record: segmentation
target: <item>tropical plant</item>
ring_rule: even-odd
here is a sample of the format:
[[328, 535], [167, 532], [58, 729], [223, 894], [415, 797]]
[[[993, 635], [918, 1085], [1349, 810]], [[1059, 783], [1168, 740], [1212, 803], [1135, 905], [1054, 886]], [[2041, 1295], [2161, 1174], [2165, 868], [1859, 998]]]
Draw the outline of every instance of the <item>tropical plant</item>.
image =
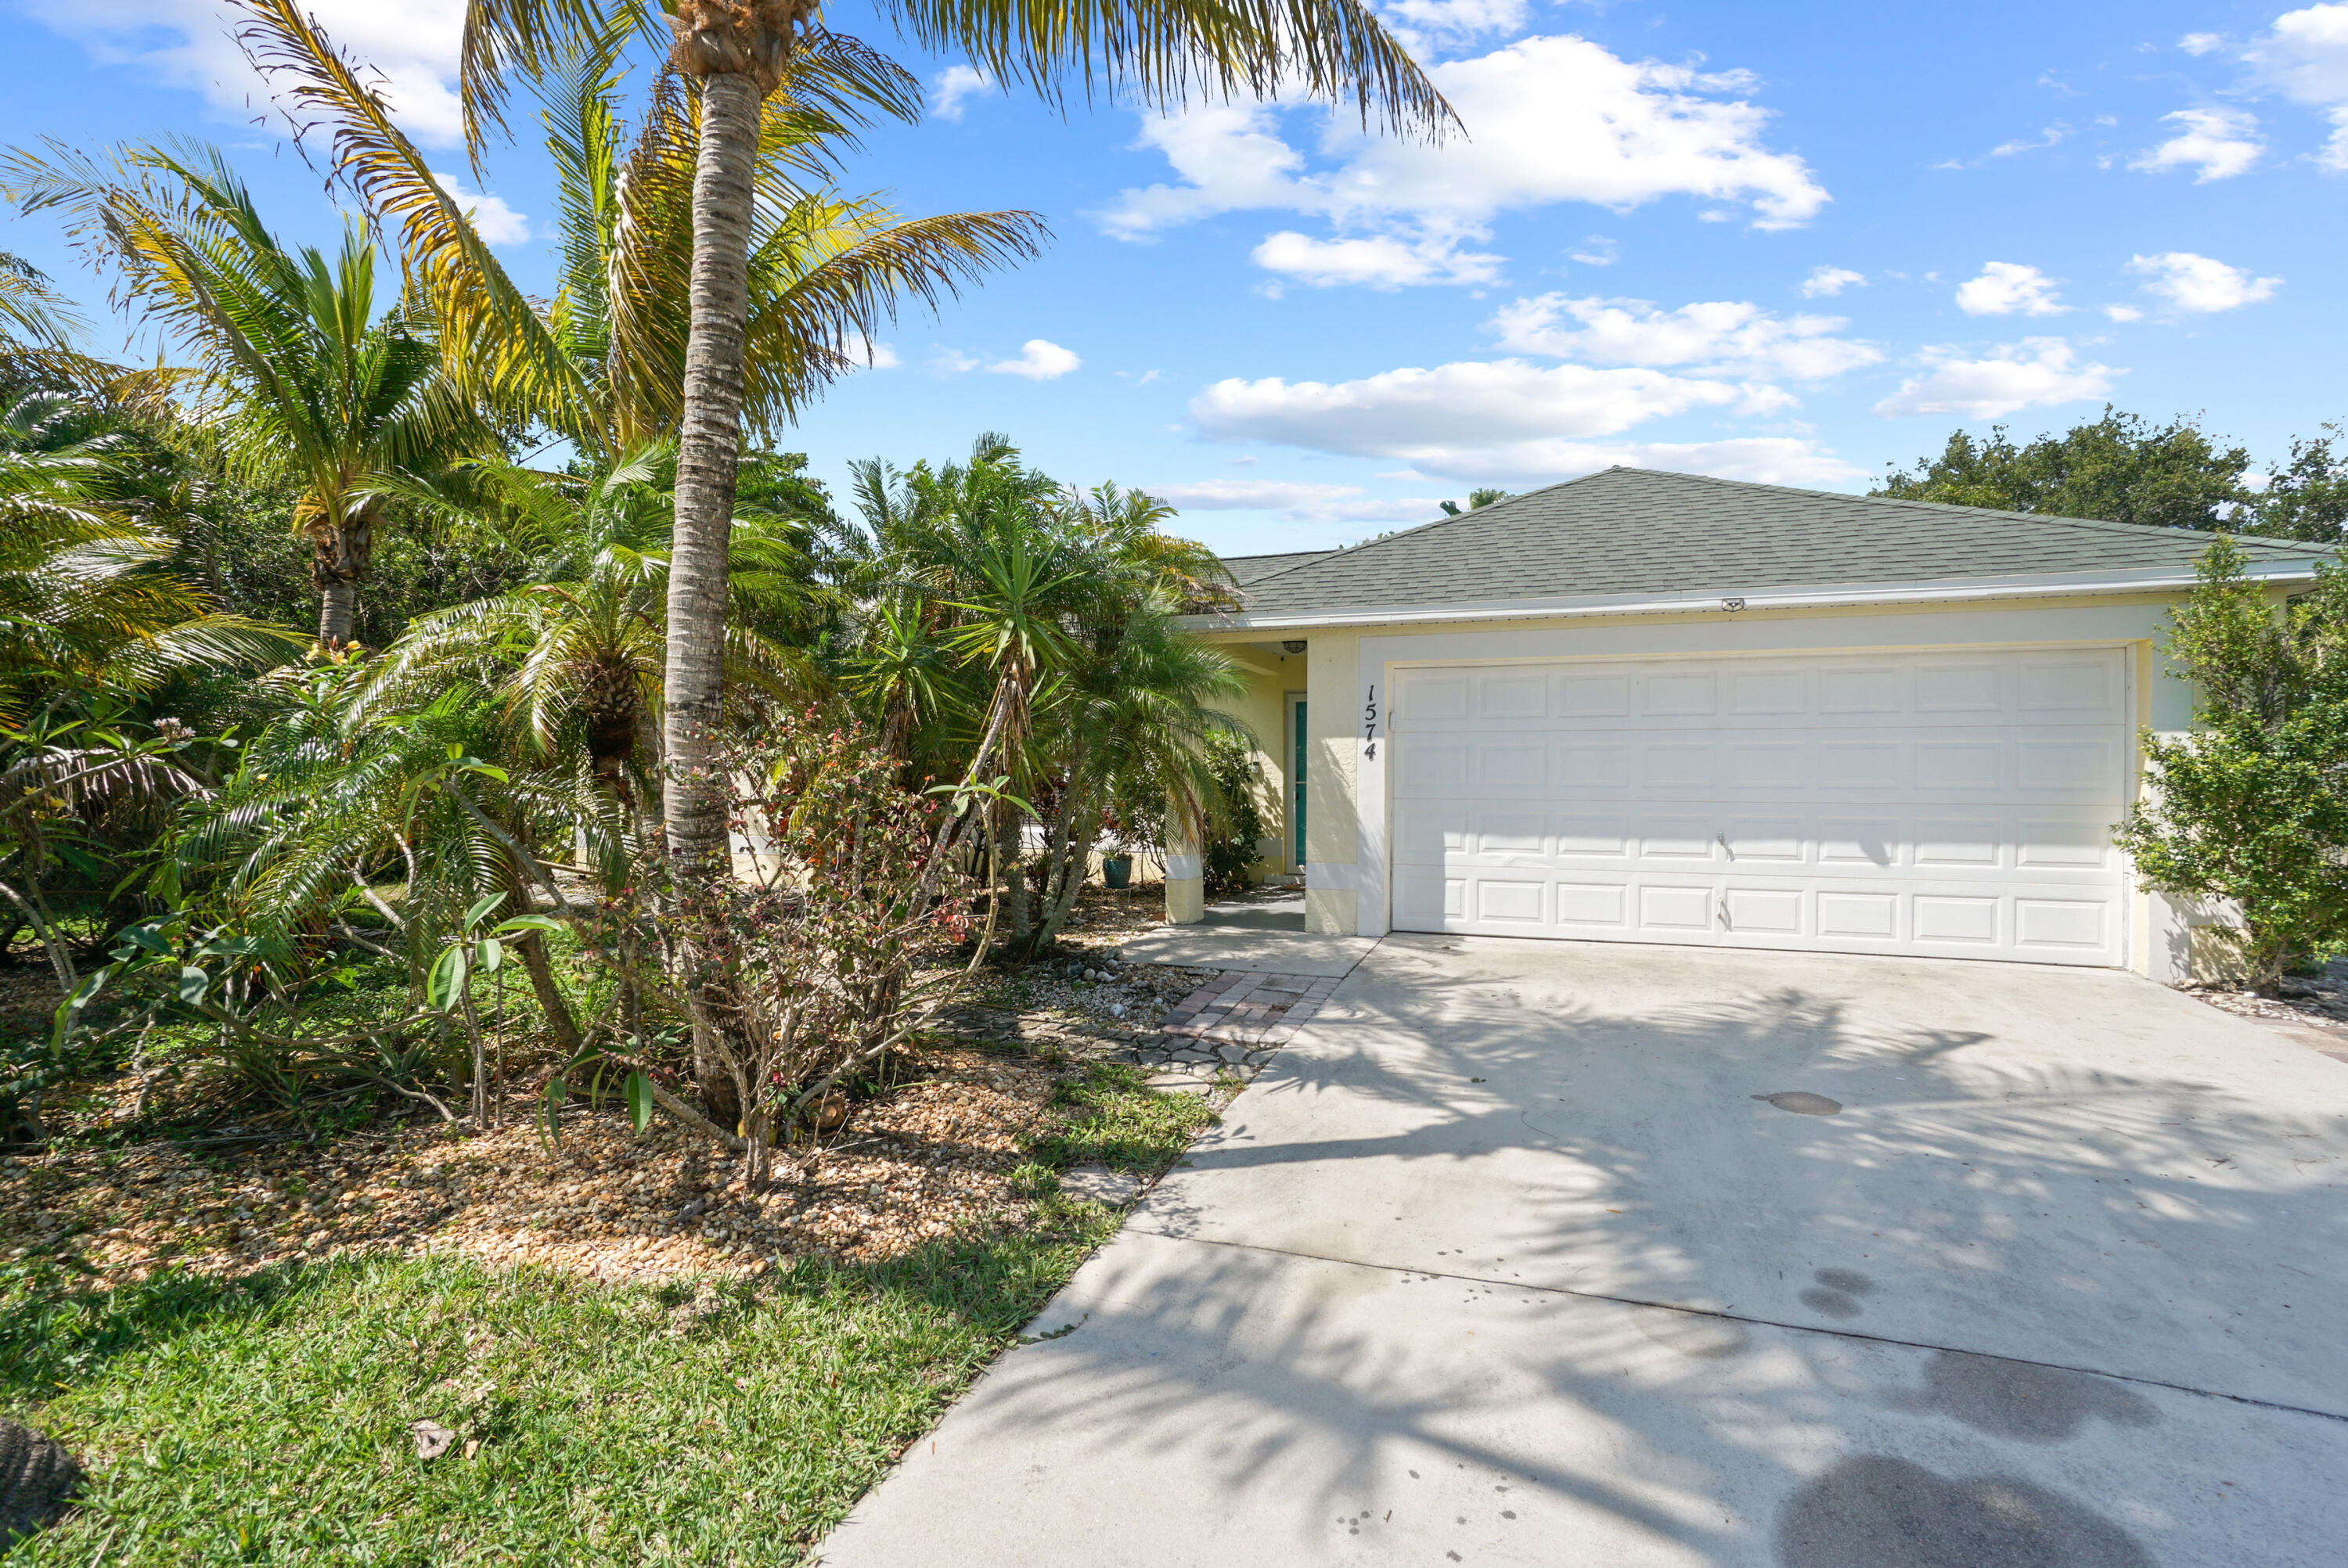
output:
[[1447, 517], [1457, 517], [1468, 511], [1478, 509], [1509, 498], [1511, 492], [1497, 487], [1479, 487], [1470, 492], [1467, 506], [1463, 508], [1459, 503], [1447, 499], [1438, 504]]
[[67, 398], [36, 395], [22, 399], [0, 417], [0, 718], [20, 720], [42, 705], [101, 692], [137, 692], [189, 670], [277, 664], [293, 651], [283, 630], [219, 610], [216, 601], [169, 569], [178, 541], [124, 513], [109, 466], [110, 439], [103, 436], [54, 446], [43, 433], [76, 409]]
[[[2180, 898], [2231, 907], [2240, 921], [2231, 935], [2242, 978], [2260, 991], [2272, 992], [2290, 966], [2348, 952], [2348, 570], [2320, 564], [2315, 588], [2280, 608], [2246, 571], [2246, 556], [2223, 536], [2203, 555], [2190, 599], [2175, 611], [2166, 651], [2173, 669], [2194, 682], [2199, 703], [2195, 730], [2179, 737], [2147, 732], [2142, 740], [2152, 787], [2146, 801], [2116, 831], [2146, 887]], [[2224, 926], [2201, 927], [2222, 938]]]
[[866, 551], [844, 563], [841, 589], [860, 606], [844, 678], [868, 719], [906, 762], [908, 777], [954, 777], [982, 714], [1001, 720], [1008, 789], [1038, 814], [1032, 830], [1006, 801], [994, 806], [987, 845], [1004, 950], [1024, 958], [1056, 941], [1102, 832], [1118, 805], [1146, 796], [1195, 831], [1215, 793], [1200, 750], [1209, 733], [1233, 726], [1215, 707], [1238, 693], [1239, 681], [1225, 658], [1177, 629], [1177, 614], [1228, 603], [1230, 578], [1211, 552], [1162, 531], [1172, 511], [1148, 495], [1105, 485], [1088, 493], [1064, 489], [1025, 466], [1004, 436], [980, 437], [965, 462], [894, 471], [876, 462], [857, 466], [856, 497], [870, 535]]
[[[623, 3], [581, 25], [531, 77], [556, 179], [558, 283], [551, 300], [536, 301], [512, 281], [460, 198], [448, 190], [352, 62], [292, 0], [245, 0], [245, 46], [282, 87], [298, 135], [324, 137], [326, 166], [398, 240], [403, 268], [418, 301], [438, 324], [447, 374], [514, 426], [541, 425], [605, 466], [649, 443], [679, 436], [699, 118], [683, 79], [663, 69], [633, 126], [623, 106], [621, 55], [650, 12]], [[873, 117], [916, 118], [921, 97], [913, 77], [852, 40], [829, 36], [798, 56], [761, 113], [751, 175], [759, 207], [750, 221], [743, 354], [743, 424], [773, 437], [910, 299], [931, 306], [984, 272], [1035, 253], [1048, 231], [1031, 212], [977, 212], [902, 220], [881, 201], [829, 193], [838, 157]]]
[[103, 163], [51, 140], [46, 159], [18, 149], [0, 159], [0, 186], [25, 211], [60, 210], [77, 241], [170, 341], [198, 354], [200, 369], [156, 379], [150, 395], [192, 421], [217, 425], [232, 466], [251, 478], [289, 474], [301, 481], [292, 521], [311, 546], [321, 646], [337, 649], [352, 640], [357, 600], [396, 477], [426, 472], [489, 443], [489, 434], [441, 368], [431, 322], [407, 309], [380, 310], [374, 249], [353, 229], [332, 258], [313, 246], [289, 250], [266, 228], [249, 190], [214, 148], [129, 146]]
[[1209, 894], [1241, 891], [1248, 886], [1247, 871], [1262, 858], [1261, 843], [1266, 833], [1259, 804], [1264, 783], [1263, 768], [1253, 746], [1235, 737], [1220, 734], [1209, 737], [1208, 756], [1216, 788], [1212, 822], [1201, 843], [1204, 884]]
[[[695, 158], [689, 316], [682, 385], [676, 529], [671, 577], [665, 735], [672, 782], [664, 801], [669, 850], [682, 876], [717, 878], [726, 861], [726, 811], [715, 752], [722, 712], [724, 579], [751, 326], [749, 297], [764, 104], [799, 63], [834, 46], [810, 0], [679, 0], [669, 12], [672, 67], [697, 87], [700, 137]], [[922, 48], [963, 53], [994, 81], [1025, 81], [1056, 99], [1071, 81], [1160, 106], [1292, 84], [1310, 95], [1354, 100], [1366, 120], [1375, 109], [1395, 126], [1440, 127], [1448, 108], [1371, 10], [1354, 0], [1112, 5], [1045, 18], [1020, 5], [984, 1], [953, 8], [882, 5], [880, 15]], [[460, 87], [473, 147], [498, 126], [510, 77], [542, 77], [606, 25], [582, 0], [470, 0]], [[1013, 548], [996, 557], [1003, 611], [991, 630], [967, 629], [963, 653], [991, 651], [1001, 675], [994, 713], [1010, 734], [1005, 755], [1016, 757], [1032, 662], [1048, 634], [1034, 601], [1056, 585], [1032, 557]], [[1016, 866], [1016, 834], [996, 855]], [[696, 1003], [696, 1034], [713, 1026]]]
[[[509, 767], [563, 771], [582, 763], [630, 822], [656, 811], [660, 786], [659, 730], [671, 504], [669, 450], [658, 444], [639, 448], [603, 475], [551, 476], [495, 459], [469, 465], [403, 492], [420, 507], [478, 536], [489, 532], [541, 562], [534, 581], [419, 616], [372, 671], [363, 705], [386, 712], [429, 702], [454, 682], [474, 682], [501, 703], [516, 751], [499, 759]], [[820, 682], [805, 651], [789, 637], [808, 619], [808, 601], [819, 593], [799, 518], [763, 514], [746, 519], [734, 534], [733, 611], [726, 631], [730, 687], [738, 700], [805, 701]], [[624, 878], [614, 866], [606, 883]]]
[[0, 251], [0, 354], [20, 354], [37, 350], [67, 350], [81, 326], [78, 313], [50, 284], [46, 275], [23, 258]]
[[[607, 853], [616, 825], [586, 771], [511, 769], [489, 759], [520, 750], [504, 705], [479, 682], [452, 681], [427, 702], [405, 707], [366, 702], [376, 671], [356, 657], [336, 657], [265, 678], [283, 705], [281, 716], [244, 743], [237, 770], [191, 808], [169, 846], [169, 885], [197, 924], [251, 935], [285, 965], [290, 986], [346, 943], [401, 960], [417, 988], [467, 908], [495, 893], [522, 909], [539, 894], [560, 917], [575, 911], [537, 846], [584, 837]], [[539, 936], [528, 932], [515, 944], [553, 1041], [574, 1050], [581, 1034]], [[388, 876], [396, 885], [380, 893], [375, 884]]]

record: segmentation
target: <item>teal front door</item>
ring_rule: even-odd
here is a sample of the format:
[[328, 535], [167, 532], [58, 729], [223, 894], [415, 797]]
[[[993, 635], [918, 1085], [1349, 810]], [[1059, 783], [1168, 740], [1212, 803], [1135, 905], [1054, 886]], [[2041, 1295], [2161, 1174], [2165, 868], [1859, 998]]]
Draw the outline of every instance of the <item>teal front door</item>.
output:
[[1306, 852], [1305, 759], [1306, 755], [1306, 700], [1293, 699], [1292, 716], [1292, 751], [1290, 781], [1292, 802], [1292, 860], [1299, 872], [1304, 867]]

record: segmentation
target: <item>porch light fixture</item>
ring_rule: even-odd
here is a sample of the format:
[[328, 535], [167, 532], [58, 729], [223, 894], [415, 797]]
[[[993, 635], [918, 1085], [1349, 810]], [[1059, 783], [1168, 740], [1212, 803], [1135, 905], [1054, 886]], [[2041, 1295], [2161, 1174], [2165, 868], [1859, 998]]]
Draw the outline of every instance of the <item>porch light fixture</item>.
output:
[[1303, 654], [1308, 646], [1306, 640], [1284, 640], [1281, 645], [1283, 652], [1289, 654]]

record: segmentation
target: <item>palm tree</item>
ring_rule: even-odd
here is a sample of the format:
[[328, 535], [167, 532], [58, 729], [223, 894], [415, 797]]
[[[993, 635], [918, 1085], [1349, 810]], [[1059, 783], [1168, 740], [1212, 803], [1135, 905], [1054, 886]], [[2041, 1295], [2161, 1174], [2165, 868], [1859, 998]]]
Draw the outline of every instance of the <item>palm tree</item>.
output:
[[867, 548], [843, 563], [842, 589], [857, 602], [845, 680], [857, 702], [906, 764], [911, 777], [960, 775], [977, 734], [1000, 718], [1001, 770], [1041, 817], [1041, 853], [1031, 859], [1018, 806], [997, 801], [989, 830], [1004, 944], [1016, 956], [1051, 944], [1066, 919], [1111, 802], [1144, 792], [1196, 823], [1213, 795], [1201, 749], [1209, 733], [1238, 727], [1216, 708], [1241, 690], [1229, 660], [1178, 630], [1177, 614], [1222, 601], [1231, 585], [1221, 563], [1202, 547], [1163, 532], [1172, 509], [1147, 495], [1106, 485], [1087, 493], [1062, 489], [1024, 465], [1004, 436], [982, 436], [966, 462], [895, 472], [876, 462], [856, 466], [855, 491], [869, 532]]
[[[178, 879], [210, 917], [255, 942], [262, 955], [296, 977], [316, 956], [309, 948], [334, 929], [345, 940], [375, 945], [345, 918], [363, 903], [396, 932], [416, 981], [476, 900], [499, 894], [509, 912], [522, 912], [538, 892], [566, 914], [571, 906], [534, 846], [605, 824], [585, 781], [558, 771], [504, 768], [492, 759], [515, 749], [509, 713], [477, 683], [459, 682], [405, 708], [367, 701], [379, 673], [355, 656], [335, 655], [308, 666], [282, 669], [263, 680], [279, 702], [279, 715], [242, 748], [238, 768], [206, 797], [191, 802], [166, 850]], [[559, 1050], [574, 1053], [582, 1040], [536, 930], [514, 942]], [[370, 878], [392, 866], [402, 873], [396, 900], [376, 894]]]
[[[495, 459], [466, 466], [405, 493], [418, 505], [461, 526], [492, 529], [544, 561], [535, 579], [507, 591], [418, 616], [377, 663], [360, 706], [372, 712], [422, 708], [455, 683], [469, 682], [490, 693], [513, 728], [508, 766], [567, 773], [578, 762], [627, 821], [656, 809], [673, 457], [664, 445], [650, 445], [633, 452], [604, 475], [582, 478], [550, 476]], [[737, 527], [727, 639], [729, 680], [741, 693], [804, 700], [819, 682], [804, 650], [768, 629], [790, 630], [812, 592], [809, 568], [790, 523], [757, 517]]]
[[[289, 0], [250, 0], [243, 42], [286, 90], [304, 135], [325, 131], [331, 169], [399, 239], [406, 274], [440, 327], [448, 370], [479, 401], [517, 425], [541, 424], [604, 466], [650, 441], [676, 438], [681, 420], [693, 228], [692, 181], [701, 135], [695, 107], [678, 77], [663, 71], [633, 128], [621, 109], [617, 57], [642, 17], [630, 5], [578, 34], [534, 82], [557, 181], [559, 283], [542, 305], [514, 284], [470, 219], [328, 36]], [[892, 319], [901, 299], [932, 305], [988, 270], [1035, 253], [1049, 232], [1031, 212], [979, 212], [901, 220], [881, 202], [823, 191], [837, 154], [871, 116], [917, 117], [920, 88], [907, 73], [848, 39], [801, 53], [762, 115], [754, 174], [760, 204], [752, 221], [744, 358], [744, 423], [758, 435], [775, 436], [825, 384], [853, 367], [852, 349]]]
[[220, 420], [230, 463], [248, 477], [295, 475], [304, 487], [294, 507], [294, 526], [312, 545], [313, 580], [320, 594], [319, 643], [333, 650], [349, 642], [374, 541], [394, 480], [487, 443], [489, 434], [446, 376], [429, 323], [398, 309], [379, 315], [373, 248], [353, 229], [332, 258], [314, 247], [289, 250], [267, 230], [245, 186], [214, 148], [123, 148], [108, 168], [52, 141], [46, 159], [17, 149], [0, 159], [0, 185], [26, 212], [58, 208], [84, 249], [116, 272], [123, 293], [168, 334], [200, 353], [204, 367], [179, 381], [190, 417]]
[[298, 642], [280, 629], [221, 612], [209, 596], [167, 569], [177, 542], [154, 528], [128, 518], [111, 501], [110, 438], [103, 436], [54, 446], [44, 436], [78, 406], [60, 396], [36, 395], [21, 399], [0, 417], [0, 721], [18, 721], [43, 702], [83, 698], [101, 691], [125, 696], [151, 689], [177, 673], [229, 667], [273, 666], [298, 652]]
[[121, 723], [136, 700], [179, 676], [273, 665], [297, 653], [301, 641], [289, 632], [219, 611], [213, 600], [169, 569], [177, 542], [150, 525], [131, 519], [113, 504], [112, 436], [59, 439], [58, 431], [86, 418], [88, 411], [60, 396], [20, 398], [0, 419], [0, 873], [6, 933], [29, 920], [46, 943], [64, 989], [72, 989], [74, 975], [43, 891], [43, 880], [59, 870], [103, 900], [121, 867], [108, 865], [109, 845], [122, 841], [100, 819], [149, 807], [192, 786], [190, 776], [162, 755], [168, 750], [126, 739]]
[[[681, 427], [676, 543], [671, 589], [667, 734], [672, 766], [689, 769], [668, 793], [666, 810], [671, 853], [688, 874], [714, 874], [726, 846], [723, 792], [706, 766], [721, 707], [723, 577], [743, 399], [762, 102], [785, 81], [796, 59], [826, 47], [834, 36], [815, 24], [816, 0], [680, 0], [670, 9], [672, 67], [698, 84], [701, 124], [693, 193], [694, 234]], [[878, 0], [879, 16], [923, 50], [961, 52], [996, 81], [1024, 81], [1055, 102], [1073, 85], [1161, 106], [1296, 85], [1313, 97], [1354, 101], [1366, 120], [1375, 111], [1397, 128], [1440, 129], [1449, 108], [1368, 6], [1354, 0], [1133, 0], [1071, 11], [1007, 0], [941, 5]], [[507, 77], [538, 77], [603, 24], [584, 0], [469, 0], [461, 85], [472, 146], [501, 125]]]
[[0, 353], [15, 354], [35, 350], [67, 350], [80, 324], [77, 313], [50, 285], [46, 276], [26, 261], [13, 254], [0, 251]]

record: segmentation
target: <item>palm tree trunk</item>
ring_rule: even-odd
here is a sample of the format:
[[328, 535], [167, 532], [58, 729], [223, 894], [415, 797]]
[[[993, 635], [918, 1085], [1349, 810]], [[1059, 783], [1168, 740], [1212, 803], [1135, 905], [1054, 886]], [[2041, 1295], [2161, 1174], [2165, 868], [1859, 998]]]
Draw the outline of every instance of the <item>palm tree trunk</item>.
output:
[[[684, 884], [712, 882], [728, 872], [726, 783], [716, 762], [723, 701], [723, 644], [727, 600], [726, 565], [736, 485], [744, 369], [748, 234], [753, 213], [753, 177], [764, 93], [750, 74], [728, 70], [702, 77], [702, 121], [693, 200], [694, 251], [689, 296], [690, 316], [675, 492], [675, 525], [669, 576], [663, 751], [670, 773], [664, 794], [664, 825], [673, 874]], [[693, 1021], [696, 1081], [714, 1121], [730, 1126], [739, 1116], [738, 1097], [711, 1034], [724, 1024], [707, 1003], [707, 963], [689, 959], [688, 1009]]]
[[355, 630], [358, 599], [357, 585], [354, 581], [335, 580], [320, 584], [320, 615], [317, 636], [321, 645], [330, 650], [347, 646], [352, 640]]
[[339, 496], [331, 501], [322, 498], [304, 504], [295, 514], [313, 548], [312, 569], [314, 583], [320, 594], [319, 643], [331, 651], [349, 645], [355, 633], [360, 584], [371, 558], [375, 503], [367, 502], [353, 507]]

